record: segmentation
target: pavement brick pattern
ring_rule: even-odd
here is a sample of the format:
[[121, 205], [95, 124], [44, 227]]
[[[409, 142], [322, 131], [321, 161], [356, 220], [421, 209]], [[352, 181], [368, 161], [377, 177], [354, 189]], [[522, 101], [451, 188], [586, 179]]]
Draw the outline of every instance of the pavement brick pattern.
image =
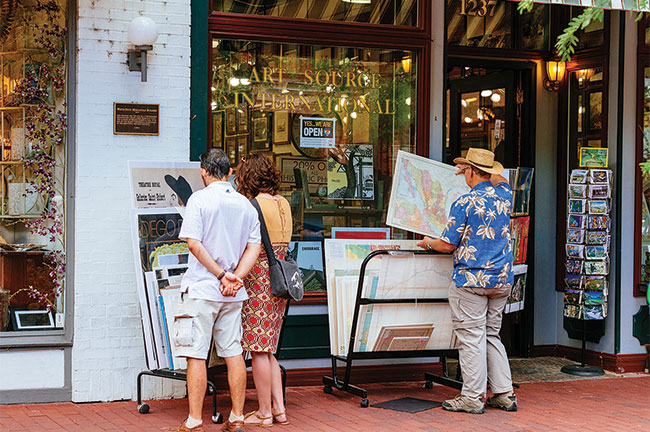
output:
[[[287, 426], [275, 425], [272, 430], [278, 432], [401, 431], [499, 431], [650, 431], [650, 376], [636, 376], [608, 379], [522, 384], [518, 392], [520, 410], [512, 414], [486, 407], [486, 414], [478, 415], [446, 412], [439, 408], [413, 414], [374, 408], [359, 408], [359, 398], [336, 390], [332, 396], [324, 394], [321, 387], [294, 387], [287, 390], [288, 413], [291, 424]], [[185, 399], [149, 402], [152, 411], [146, 415], [137, 413], [135, 401], [109, 403], [20, 405], [0, 406], [0, 432], [43, 431], [161, 431], [170, 426], [177, 426], [186, 413], [187, 403]], [[437, 385], [431, 390], [424, 389], [422, 383], [367, 384], [370, 404], [407, 396], [440, 401], [455, 395], [455, 390]], [[207, 431], [220, 431], [220, 426], [210, 423], [211, 405], [207, 398], [204, 407], [204, 422]], [[218, 400], [220, 411], [227, 415], [229, 408], [227, 394], [220, 394]], [[256, 404], [254, 391], [248, 391], [246, 410], [253, 410]], [[254, 427], [247, 427], [247, 431], [267, 430]]]

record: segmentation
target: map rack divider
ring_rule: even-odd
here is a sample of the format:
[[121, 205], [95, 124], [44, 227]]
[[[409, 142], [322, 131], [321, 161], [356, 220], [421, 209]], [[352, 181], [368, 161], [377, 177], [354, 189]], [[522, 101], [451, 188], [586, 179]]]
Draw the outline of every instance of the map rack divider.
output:
[[[157, 369], [150, 369], [145, 355], [147, 365], [147, 369], [140, 372], [137, 377], [137, 409], [140, 414], [147, 414], [151, 410], [148, 404], [142, 402], [142, 376], [152, 376], [167, 379], [187, 381], [187, 370], [182, 369], [176, 370], [171, 370], [167, 368]], [[217, 411], [217, 393], [215, 383], [216, 375], [227, 371], [226, 364], [221, 364], [207, 369], [207, 374], [208, 378], [207, 385], [207, 392], [212, 398], [212, 415], [211, 419], [213, 423], [220, 424], [223, 422], [223, 415]], [[287, 299], [283, 320], [278, 339], [278, 347], [274, 355], [278, 360], [280, 353], [280, 349], [287, 317], [291, 300]], [[282, 379], [282, 385], [283, 397], [286, 397], [286, 369], [280, 364]], [[251, 366], [252, 360], [247, 358], [245, 361], [247, 368]], [[210, 346], [213, 346], [211, 340]]]
[[[441, 376], [431, 373], [424, 374], [426, 388], [431, 390], [434, 382], [440, 384], [457, 389], [462, 389], [460, 378], [460, 366], [457, 370], [456, 378], [450, 378], [447, 366], [447, 357], [458, 359], [458, 349], [452, 349], [383, 351], [361, 352], [354, 350], [361, 306], [380, 304], [415, 304], [448, 303], [448, 298], [408, 298], [386, 299], [375, 299], [363, 297], [363, 283], [367, 265], [372, 259], [379, 256], [418, 255], [443, 255], [437, 251], [416, 250], [378, 250], [370, 253], [361, 264], [356, 298], [353, 315], [353, 319], [347, 355], [331, 355], [332, 369], [332, 376], [323, 376], [323, 391], [327, 394], [331, 394], [334, 388], [361, 397], [360, 405], [363, 409], [369, 406], [367, 390], [350, 383], [353, 361], [358, 360], [398, 358], [431, 357], [440, 357], [443, 368], [443, 375]], [[345, 370], [343, 380], [339, 378], [337, 370], [338, 361], [345, 364]]]

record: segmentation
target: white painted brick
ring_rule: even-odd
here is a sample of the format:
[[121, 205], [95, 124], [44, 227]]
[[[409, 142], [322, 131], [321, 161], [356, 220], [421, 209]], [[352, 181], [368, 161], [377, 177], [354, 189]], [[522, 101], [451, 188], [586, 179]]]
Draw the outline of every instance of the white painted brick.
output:
[[[144, 352], [131, 239], [129, 213], [130, 208], [127, 160], [153, 160], [186, 161], [189, 154], [190, 2], [186, 0], [124, 2], [116, 0], [79, 0], [78, 20], [76, 128], [77, 162], [75, 225], [75, 331], [72, 361], [72, 395], [74, 402], [103, 401], [135, 398], [136, 375], [145, 367]], [[159, 137], [116, 136], [112, 134], [113, 102], [159, 103], [161, 132]], [[127, 39], [127, 29], [131, 20], [141, 14], [149, 17], [159, 24], [160, 37], [149, 57], [148, 83], [140, 83], [140, 73], [127, 71], [126, 54], [130, 46]], [[143, 396], [147, 398], [180, 397], [184, 395], [184, 384], [148, 378], [144, 381]]]

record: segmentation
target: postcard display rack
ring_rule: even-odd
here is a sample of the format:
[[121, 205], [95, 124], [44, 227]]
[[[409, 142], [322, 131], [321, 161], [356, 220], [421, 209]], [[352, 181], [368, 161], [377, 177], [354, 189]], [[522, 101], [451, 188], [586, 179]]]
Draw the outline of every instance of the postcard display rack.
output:
[[[431, 389], [435, 382], [458, 389], [462, 388], [462, 382], [449, 377], [446, 361], [448, 357], [458, 358], [448, 299], [448, 292], [453, 267], [451, 255], [428, 251], [407, 249], [402, 246], [414, 248], [416, 241], [369, 241], [370, 245], [345, 245], [350, 248], [345, 256], [329, 259], [333, 255], [327, 251], [337, 247], [336, 243], [344, 240], [326, 240], [325, 247], [328, 264], [328, 311], [329, 309], [332, 376], [323, 376], [324, 392], [331, 395], [333, 388], [361, 397], [360, 407], [368, 407], [367, 390], [351, 384], [351, 370], [354, 361], [373, 359], [428, 357], [439, 357], [443, 365], [443, 376], [425, 373], [425, 387]], [[350, 253], [354, 247], [371, 252], [362, 260], [354, 260]], [[348, 269], [329, 270], [337, 259], [347, 261]], [[343, 380], [338, 377], [337, 366], [340, 361], [346, 365]], [[356, 270], [352, 269], [349, 262], [362, 262]]]
[[566, 269], [563, 313], [566, 318], [582, 320], [582, 348], [580, 365], [569, 365], [562, 368], [563, 372], [576, 375], [590, 376], [603, 374], [602, 369], [585, 365], [586, 335], [586, 320], [603, 320], [607, 315], [607, 308], [611, 219], [609, 214], [612, 183], [612, 171], [604, 168], [572, 169], [568, 191], [567, 240], [566, 247]]

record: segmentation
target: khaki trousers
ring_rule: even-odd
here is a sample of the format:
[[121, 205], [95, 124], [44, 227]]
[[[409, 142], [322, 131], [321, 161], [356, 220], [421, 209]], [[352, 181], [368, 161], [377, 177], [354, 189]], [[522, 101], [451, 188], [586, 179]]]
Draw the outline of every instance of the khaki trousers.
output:
[[449, 299], [454, 330], [458, 341], [459, 359], [463, 380], [461, 395], [476, 399], [483, 396], [486, 392], [488, 382], [493, 393], [498, 394], [512, 391], [512, 384], [511, 373], [506, 352], [499, 335], [503, 314], [510, 288], [480, 288], [458, 287], [453, 283], [449, 290]]

